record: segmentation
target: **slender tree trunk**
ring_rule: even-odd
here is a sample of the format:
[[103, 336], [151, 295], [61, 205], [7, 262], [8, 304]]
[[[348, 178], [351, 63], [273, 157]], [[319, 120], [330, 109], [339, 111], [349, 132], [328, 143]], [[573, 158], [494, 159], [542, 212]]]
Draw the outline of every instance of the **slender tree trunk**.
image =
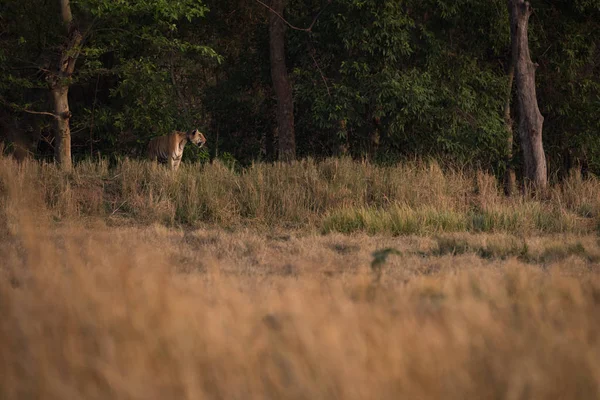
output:
[[524, 159], [524, 177], [527, 185], [531, 184], [536, 188], [544, 188], [547, 184], [547, 168], [542, 139], [542, 132], [544, 119], [539, 110], [536, 96], [535, 75], [536, 65], [531, 61], [528, 43], [528, 21], [532, 11], [529, 1], [520, 0], [508, 0], [511, 22], [512, 57], [515, 64], [515, 70], [519, 112], [519, 132]]
[[70, 123], [71, 113], [69, 107], [68, 96], [70, 83], [69, 81], [73, 73], [76, 61], [78, 57], [82, 40], [82, 36], [78, 29], [73, 22], [69, 0], [60, 0], [61, 8], [62, 21], [67, 33], [66, 39], [62, 48], [57, 70], [49, 79], [54, 106], [54, 111], [57, 121], [57, 128], [55, 144], [55, 159], [62, 169], [68, 171], [72, 168]]
[[369, 139], [368, 156], [370, 160], [374, 160], [378, 152], [381, 138], [380, 125], [380, 118], [378, 117], [371, 116], [370, 120], [372, 121], [371, 127], [371, 131], [369, 134]]
[[340, 119], [338, 122], [338, 147], [337, 151], [339, 156], [348, 156], [350, 152], [349, 138], [349, 134], [347, 126], [347, 121], [344, 119]]
[[285, 35], [286, 25], [279, 16], [283, 16], [286, 3], [286, 0], [272, 0], [272, 10], [275, 11], [270, 13], [269, 31], [270, 43], [270, 51], [271, 73], [273, 85], [277, 100], [277, 120], [279, 140], [279, 159], [283, 161], [291, 161], [295, 159], [296, 153], [294, 122], [294, 112], [293, 105], [292, 90], [285, 62]]
[[515, 68], [513, 56], [510, 58], [508, 70], [508, 81], [507, 94], [505, 102], [504, 115], [504, 119], [507, 137], [507, 150], [505, 162], [506, 171], [504, 177], [504, 191], [507, 196], [512, 196], [515, 191], [516, 185], [516, 178], [513, 163], [513, 120], [511, 114], [511, 107], [512, 89], [514, 81]]

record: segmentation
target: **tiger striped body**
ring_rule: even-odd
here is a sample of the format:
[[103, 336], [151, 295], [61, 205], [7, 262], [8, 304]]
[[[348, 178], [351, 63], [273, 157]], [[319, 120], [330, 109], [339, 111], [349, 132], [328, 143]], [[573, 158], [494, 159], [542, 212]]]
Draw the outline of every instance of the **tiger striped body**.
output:
[[173, 170], [177, 170], [180, 164], [185, 146], [189, 142], [191, 142], [201, 148], [206, 142], [204, 135], [199, 130], [195, 129], [189, 132], [185, 132], [175, 131], [168, 135], [158, 137], [154, 138], [149, 142], [147, 150], [148, 156], [150, 160], [164, 163], [168, 163]]

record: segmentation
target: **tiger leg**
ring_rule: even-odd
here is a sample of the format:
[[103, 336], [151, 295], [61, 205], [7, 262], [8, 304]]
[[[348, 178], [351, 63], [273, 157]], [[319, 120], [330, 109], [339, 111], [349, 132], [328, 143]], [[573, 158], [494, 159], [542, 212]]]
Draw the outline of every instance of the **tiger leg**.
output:
[[178, 170], [179, 166], [181, 162], [181, 158], [177, 159], [174, 162], [174, 166], [175, 170]]

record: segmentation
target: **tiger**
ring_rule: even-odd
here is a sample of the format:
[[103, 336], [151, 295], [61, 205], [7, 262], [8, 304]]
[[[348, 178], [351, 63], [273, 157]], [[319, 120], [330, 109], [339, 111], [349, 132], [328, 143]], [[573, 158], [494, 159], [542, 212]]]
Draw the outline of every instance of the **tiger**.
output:
[[197, 145], [200, 149], [206, 143], [206, 139], [202, 133], [197, 129], [194, 129], [188, 132], [175, 131], [170, 134], [153, 138], [148, 144], [147, 149], [147, 153], [150, 160], [169, 164], [172, 170], [176, 171], [179, 167], [183, 154], [184, 148], [188, 141]]

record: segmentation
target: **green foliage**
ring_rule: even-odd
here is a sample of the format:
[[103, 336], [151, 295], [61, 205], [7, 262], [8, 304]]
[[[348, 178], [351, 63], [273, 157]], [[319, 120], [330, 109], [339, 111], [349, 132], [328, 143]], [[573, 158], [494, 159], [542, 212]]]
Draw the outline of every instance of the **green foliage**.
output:
[[120, 66], [118, 71], [119, 83], [111, 92], [111, 96], [117, 99], [122, 103], [122, 107], [113, 115], [114, 125], [118, 130], [131, 129], [138, 132], [151, 129], [154, 133], [165, 132], [175, 128], [175, 117], [177, 113], [177, 107], [173, 102], [172, 89], [167, 71], [160, 70], [152, 59], [145, 58], [127, 60]]
[[[506, 79], [496, 60], [486, 60], [481, 57], [491, 42], [495, 55], [508, 46], [508, 32], [504, 1], [484, 5], [474, 2], [409, 2], [387, 1], [382, 2], [349, 1], [336, 3], [322, 18], [310, 44], [316, 55], [304, 56], [303, 67], [295, 69], [296, 98], [308, 122], [301, 119], [309, 129], [327, 130], [342, 137], [347, 133], [338, 130], [340, 120], [346, 121], [353, 146], [359, 154], [365, 148], [369, 136], [377, 129], [381, 131], [384, 148], [406, 155], [413, 153], [439, 155], [490, 166], [500, 161], [505, 153], [505, 130], [501, 116]], [[373, 118], [382, 122], [378, 128], [373, 125]], [[299, 39], [298, 47], [307, 47]], [[323, 79], [329, 82], [326, 89], [323, 84]], [[305, 49], [297, 49], [301, 55]]]
[[87, 11], [92, 15], [96, 17], [114, 18], [115, 14], [119, 16], [125, 21], [134, 21], [141, 17], [149, 17], [163, 24], [173, 23], [184, 18], [190, 21], [196, 17], [203, 17], [208, 10], [206, 6], [200, 1], [196, 0], [179, 0], [175, 1], [167, 0], [135, 0], [137, 1], [123, 0], [116, 1], [108, 0], [88, 0], [76, 2], [78, 6]]
[[[185, 66], [190, 73], [197, 68], [187, 66], [222, 60], [213, 49], [189, 35], [195, 25], [209, 10], [204, 3], [197, 0], [158, 1], [110, 0], [81, 0], [72, 3], [74, 20], [84, 35], [84, 44], [78, 60], [71, 92], [71, 106], [74, 116], [72, 120], [74, 149], [79, 147], [88, 148], [90, 143], [110, 153], [128, 153], [153, 136], [165, 134], [174, 129], [188, 130], [200, 122], [198, 106], [189, 106], [185, 99], [185, 90], [173, 86], [182, 86], [187, 76], [181, 69]], [[14, 109], [29, 108], [46, 109], [50, 107], [43, 92], [34, 92], [34, 88], [46, 88], [46, 74], [53, 69], [57, 59], [54, 53], [64, 40], [58, 7], [45, 4], [41, 7], [31, 0], [20, 1], [12, 0], [4, 3], [3, 13], [15, 18], [3, 28], [8, 34], [4, 41], [12, 52], [11, 68], [2, 63], [4, 71], [9, 70], [0, 81], [3, 97], [11, 97], [12, 92], [22, 94], [22, 98], [10, 98], [15, 103], [20, 103]], [[29, 69], [40, 72], [34, 74], [22, 72]], [[33, 22], [44, 21], [39, 28]], [[197, 97], [200, 93], [195, 89], [192, 94]], [[79, 137], [76, 132], [87, 132]], [[46, 35], [40, 41], [43, 30]], [[52, 14], [57, 18], [46, 18]]]

